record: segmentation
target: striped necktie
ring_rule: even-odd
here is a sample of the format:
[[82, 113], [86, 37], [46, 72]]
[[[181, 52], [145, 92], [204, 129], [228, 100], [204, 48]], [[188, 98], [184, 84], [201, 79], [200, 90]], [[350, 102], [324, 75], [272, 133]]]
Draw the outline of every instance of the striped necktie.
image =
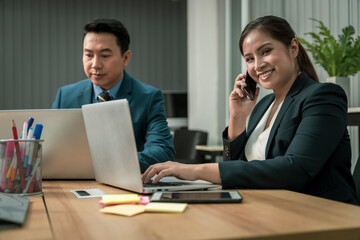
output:
[[108, 101], [112, 99], [112, 97], [108, 92], [104, 91], [100, 93], [97, 97], [97, 98], [100, 102], [104, 102]]

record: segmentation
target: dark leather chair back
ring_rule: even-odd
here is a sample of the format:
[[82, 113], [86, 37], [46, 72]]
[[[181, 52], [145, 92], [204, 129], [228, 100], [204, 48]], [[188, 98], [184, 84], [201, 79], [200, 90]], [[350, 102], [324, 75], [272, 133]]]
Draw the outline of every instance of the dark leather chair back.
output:
[[184, 163], [201, 163], [203, 162], [200, 155], [195, 148], [196, 145], [206, 145], [207, 141], [208, 133], [204, 131], [196, 130], [182, 129], [178, 129], [174, 131], [174, 145], [176, 153], [176, 161]]

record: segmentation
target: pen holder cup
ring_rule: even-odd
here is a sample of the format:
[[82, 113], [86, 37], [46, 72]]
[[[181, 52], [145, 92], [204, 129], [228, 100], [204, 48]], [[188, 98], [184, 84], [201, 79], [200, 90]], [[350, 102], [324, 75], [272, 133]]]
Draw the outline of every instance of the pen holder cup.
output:
[[42, 164], [42, 142], [45, 140], [17, 140], [5, 139], [0, 141], [0, 192], [27, 195], [42, 194], [42, 172], [41, 168]]

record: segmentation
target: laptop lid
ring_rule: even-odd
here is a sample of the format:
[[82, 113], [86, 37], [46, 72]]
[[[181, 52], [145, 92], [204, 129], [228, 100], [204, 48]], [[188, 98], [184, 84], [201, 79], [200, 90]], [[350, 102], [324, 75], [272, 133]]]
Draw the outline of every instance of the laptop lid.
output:
[[22, 130], [23, 123], [27, 121], [30, 116], [34, 118], [33, 128], [36, 123], [40, 123], [44, 126], [41, 137], [44, 141], [42, 144], [42, 177], [45, 179], [94, 179], [94, 175], [92, 166], [90, 153], [81, 109], [31, 109], [27, 110], [0, 110], [0, 138], [5, 139], [13, 138], [11, 127], [11, 120], [14, 120], [18, 129], [19, 136]]
[[[94, 171], [96, 181], [117, 187], [140, 193], [151, 193], [157, 191], [174, 191], [198, 189], [204, 189], [219, 186], [207, 182], [199, 181], [184, 181], [173, 178], [164, 178], [161, 182], [166, 186], [158, 186], [144, 187], [142, 181], [135, 140], [130, 112], [128, 103], [126, 99], [117, 100], [85, 105], [82, 106], [84, 121], [86, 129]], [[167, 184], [169, 180], [172, 184]]]

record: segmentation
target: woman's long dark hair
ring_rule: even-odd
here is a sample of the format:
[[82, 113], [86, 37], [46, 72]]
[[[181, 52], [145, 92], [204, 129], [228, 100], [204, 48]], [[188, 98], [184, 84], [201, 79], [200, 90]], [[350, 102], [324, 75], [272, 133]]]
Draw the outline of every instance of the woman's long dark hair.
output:
[[[240, 51], [243, 56], [243, 42], [245, 38], [251, 31], [256, 29], [260, 31], [270, 35], [274, 39], [281, 42], [288, 47], [291, 45], [292, 39], [296, 38], [295, 33], [288, 22], [284, 19], [274, 16], [263, 16], [252, 21], [245, 27], [241, 35], [239, 42]], [[297, 61], [300, 71], [304, 72], [311, 78], [318, 82], [319, 82], [319, 79], [312, 63], [310, 59], [303, 46], [299, 42], [299, 52], [297, 57]]]

